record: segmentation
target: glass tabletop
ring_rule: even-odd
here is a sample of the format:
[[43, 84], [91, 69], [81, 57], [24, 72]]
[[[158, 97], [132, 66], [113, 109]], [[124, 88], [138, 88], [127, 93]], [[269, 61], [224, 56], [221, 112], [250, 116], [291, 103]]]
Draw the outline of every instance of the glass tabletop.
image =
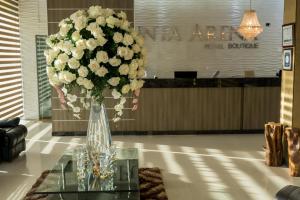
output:
[[74, 152], [65, 152], [65, 153], [56, 164], [47, 177], [43, 181], [34, 193], [39, 194], [53, 194], [76, 193], [97, 193], [101, 192], [105, 193], [132, 192], [139, 192], [138, 165], [138, 150], [135, 148], [129, 148], [127, 149], [116, 149], [116, 159], [114, 162], [114, 172], [112, 176], [108, 178], [104, 179], [95, 178], [87, 166], [88, 165], [82, 165], [76, 156], [74, 156]]

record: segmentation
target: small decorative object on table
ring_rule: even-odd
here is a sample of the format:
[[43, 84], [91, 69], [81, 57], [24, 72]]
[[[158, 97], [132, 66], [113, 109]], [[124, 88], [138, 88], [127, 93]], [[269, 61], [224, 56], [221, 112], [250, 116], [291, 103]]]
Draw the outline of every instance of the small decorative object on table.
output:
[[290, 176], [300, 176], [300, 133], [299, 129], [289, 127], [285, 129], [285, 134], [287, 135], [288, 145], [289, 163], [289, 172]]
[[265, 137], [266, 143], [265, 156], [266, 164], [269, 166], [280, 166], [282, 165], [283, 157], [282, 138], [283, 134], [283, 129], [281, 124], [279, 123], [270, 122], [266, 124], [265, 125]]
[[[145, 61], [145, 50], [143, 47], [144, 40], [130, 25], [127, 19], [126, 13], [122, 12], [117, 13], [111, 9], [104, 9], [99, 6], [92, 6], [87, 10], [80, 10], [74, 13], [68, 18], [62, 20], [59, 24], [59, 33], [49, 36], [46, 42], [50, 49], [45, 52], [47, 63], [47, 73], [49, 78], [50, 84], [54, 86], [58, 93], [62, 104], [65, 103], [73, 110], [73, 116], [80, 119], [80, 113], [81, 107], [79, 103], [87, 110], [90, 106], [89, 99], [92, 99], [90, 113], [90, 117], [87, 134], [87, 147], [90, 158], [95, 162], [94, 171], [94, 175], [101, 177], [101, 157], [105, 158], [110, 158], [111, 147], [111, 138], [108, 120], [103, 102], [104, 98], [104, 90], [108, 89], [112, 91], [113, 98], [119, 100], [118, 104], [114, 106], [115, 112], [113, 120], [115, 122], [119, 120], [123, 113], [124, 105], [126, 101], [125, 95], [132, 92], [138, 96], [139, 90], [145, 82], [142, 79], [145, 75], [144, 65]], [[74, 94], [74, 88], [81, 88], [81, 93], [80, 97]]]

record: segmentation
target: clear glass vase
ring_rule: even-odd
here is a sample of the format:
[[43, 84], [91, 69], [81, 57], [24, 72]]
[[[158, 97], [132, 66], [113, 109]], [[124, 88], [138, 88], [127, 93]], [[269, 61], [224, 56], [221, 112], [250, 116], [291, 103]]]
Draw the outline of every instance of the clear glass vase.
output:
[[111, 174], [111, 166], [113, 161], [111, 153], [112, 145], [111, 134], [109, 126], [109, 122], [104, 104], [96, 101], [92, 100], [90, 109], [90, 113], [88, 125], [87, 136], [87, 149], [90, 160], [92, 164], [92, 168], [93, 174], [97, 177], [104, 178]]

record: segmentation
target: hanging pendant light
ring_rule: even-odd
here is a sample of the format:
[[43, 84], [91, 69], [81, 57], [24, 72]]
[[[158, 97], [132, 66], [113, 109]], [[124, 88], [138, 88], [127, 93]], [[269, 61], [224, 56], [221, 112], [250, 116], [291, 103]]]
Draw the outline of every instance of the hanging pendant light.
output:
[[238, 27], [238, 31], [246, 40], [250, 41], [254, 39], [260, 34], [263, 32], [263, 28], [260, 23], [259, 21], [255, 10], [252, 10], [251, 4], [251, 0], [250, 1], [250, 10], [245, 10], [244, 15], [241, 22], [239, 29]]

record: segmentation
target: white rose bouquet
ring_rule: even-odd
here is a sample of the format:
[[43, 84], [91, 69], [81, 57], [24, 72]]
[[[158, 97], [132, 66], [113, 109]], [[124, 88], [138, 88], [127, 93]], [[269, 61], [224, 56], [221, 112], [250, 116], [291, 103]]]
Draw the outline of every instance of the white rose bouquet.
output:
[[116, 122], [122, 114], [123, 106], [126, 100], [124, 96], [130, 92], [138, 92], [145, 82], [142, 79], [145, 75], [144, 65], [145, 61], [145, 50], [143, 47], [144, 40], [130, 25], [124, 12], [115, 13], [112, 9], [104, 9], [99, 6], [91, 6], [87, 11], [81, 10], [74, 13], [68, 18], [62, 20], [59, 24], [60, 29], [58, 33], [48, 37], [46, 41], [49, 48], [45, 53], [47, 64], [47, 73], [49, 78], [50, 84], [56, 88], [60, 88], [65, 98], [67, 105], [73, 109], [74, 116], [79, 118], [80, 107], [75, 106], [75, 102], [80, 101], [85, 108], [90, 107], [85, 97], [80, 99], [72, 93], [72, 89], [77, 87], [81, 88], [82, 94], [101, 103], [104, 99], [103, 92], [106, 89], [111, 89], [113, 98], [121, 100], [115, 107], [116, 113], [114, 118]]

